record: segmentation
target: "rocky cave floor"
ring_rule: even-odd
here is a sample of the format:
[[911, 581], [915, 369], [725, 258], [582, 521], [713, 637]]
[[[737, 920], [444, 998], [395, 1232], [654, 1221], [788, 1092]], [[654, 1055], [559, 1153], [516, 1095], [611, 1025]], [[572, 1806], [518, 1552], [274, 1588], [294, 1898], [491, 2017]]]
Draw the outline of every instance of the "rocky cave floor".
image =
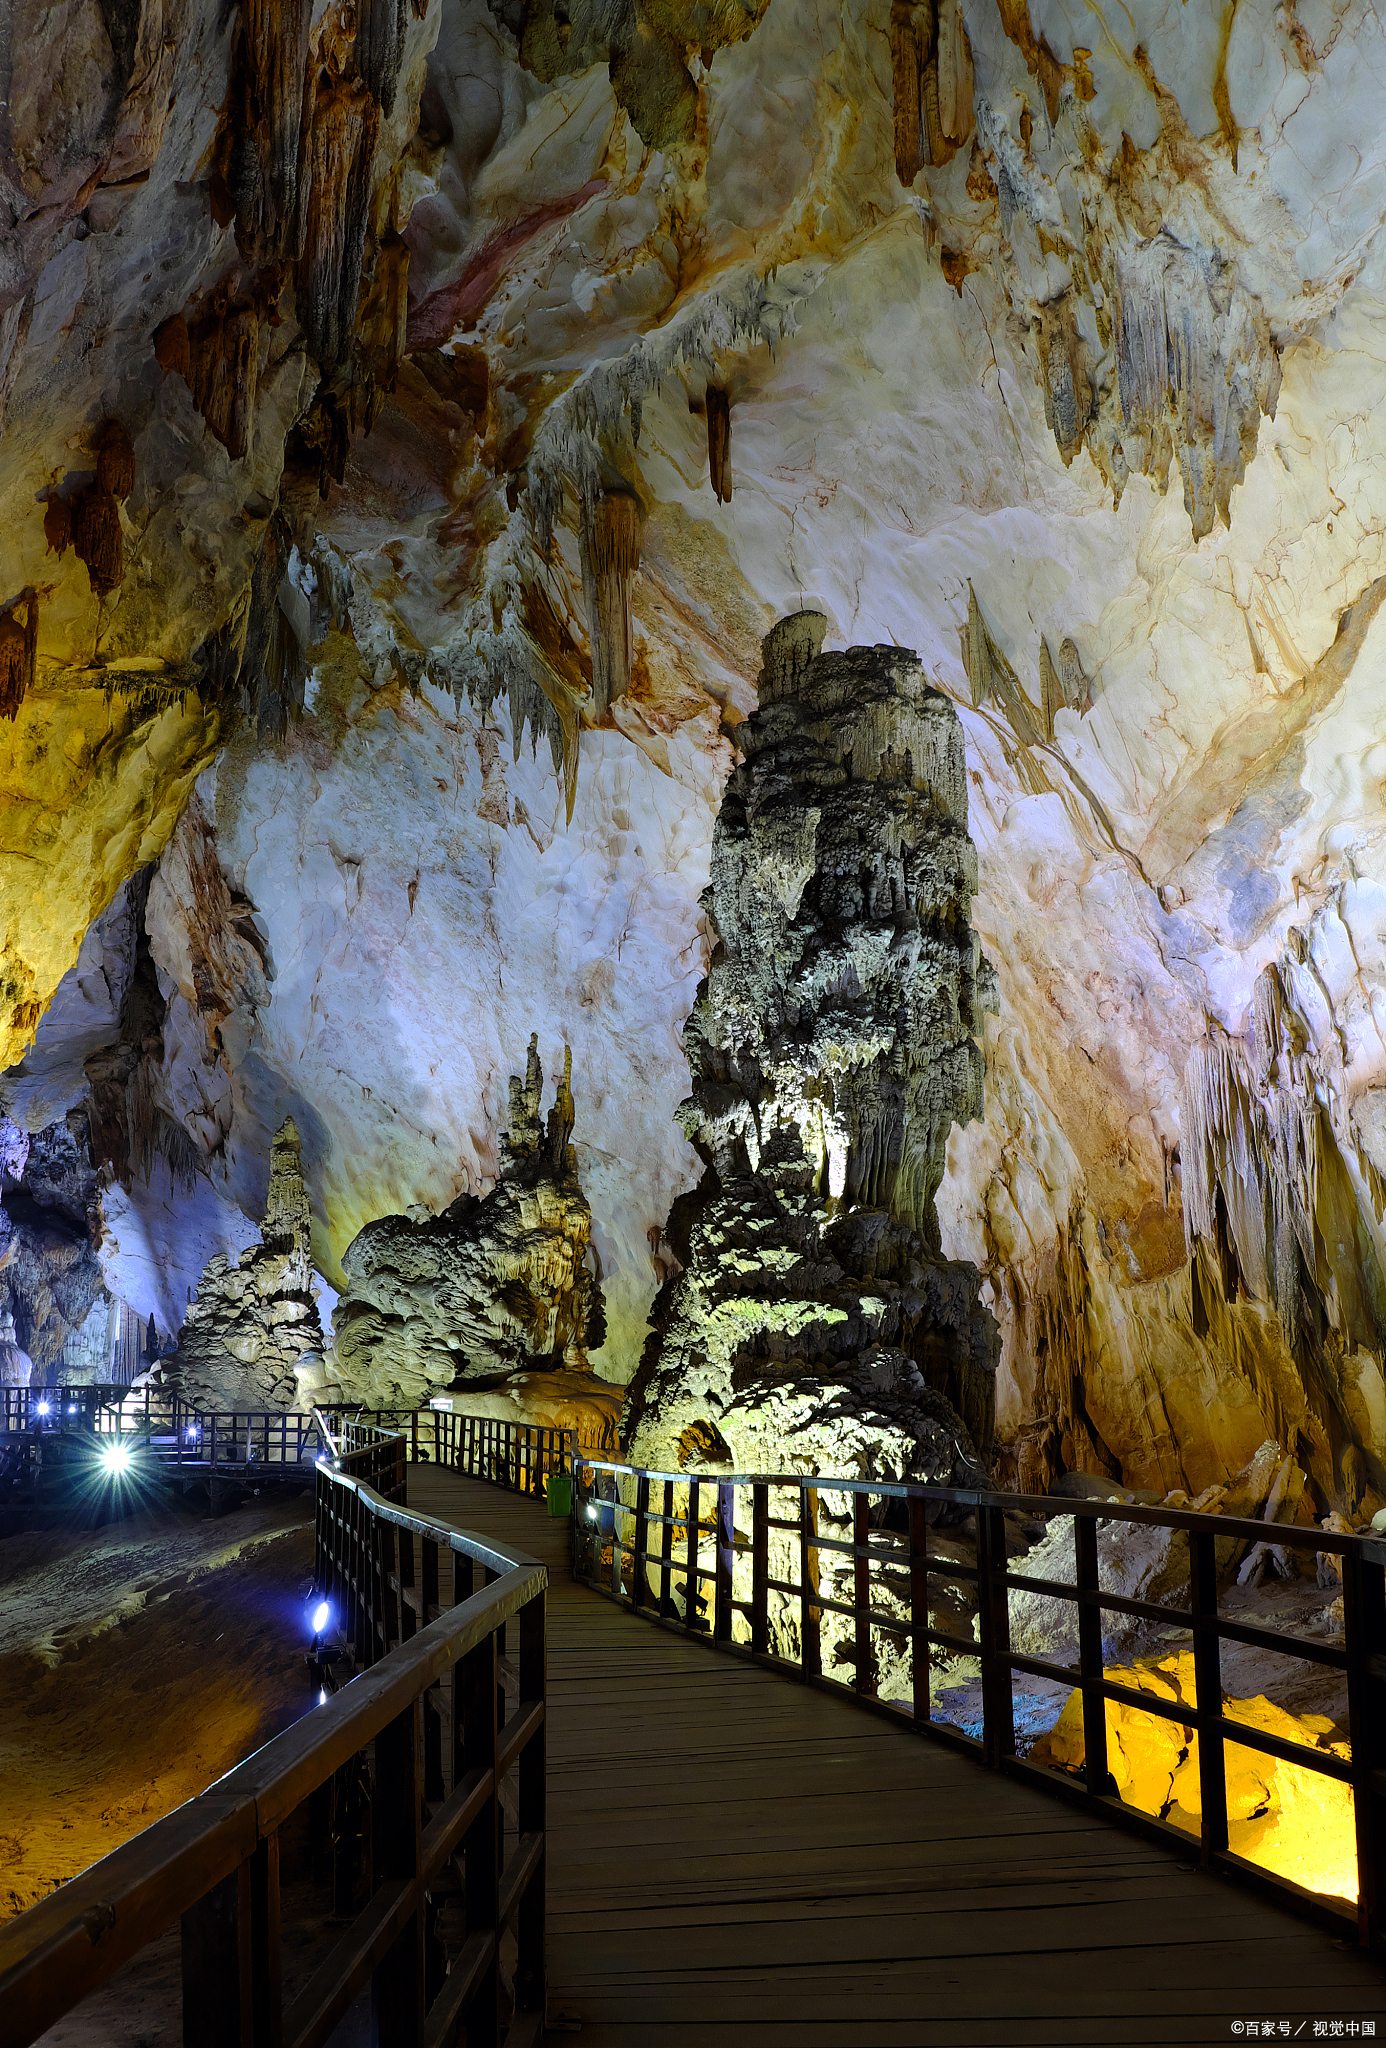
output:
[[312, 1496], [306, 1493], [290, 1500], [251, 1500], [224, 1519], [203, 1518], [180, 1508], [153, 1509], [92, 1531], [21, 1534], [0, 1541], [0, 1776], [6, 1787], [0, 1842], [0, 1920], [11, 1918], [203, 1788], [297, 1719], [311, 1704], [305, 1649], [304, 1605], [313, 1565]]
[[[1236, 1699], [1265, 1698], [1291, 1715], [1321, 1717], [1334, 1723], [1335, 1740], [1348, 1740], [1346, 1678], [1343, 1672], [1254, 1646], [1227, 1642], [1222, 1649], [1224, 1691]], [[1221, 1612], [1238, 1622], [1324, 1641], [1328, 1646], [1341, 1647], [1341, 1621], [1331, 1610], [1339, 1592], [1318, 1587], [1312, 1580], [1275, 1580], [1253, 1587], [1232, 1587], [1221, 1596]], [[1023, 1756], [1053, 1728], [1073, 1688], [1026, 1674], [1016, 1674], [1013, 1686], [1017, 1750]], [[955, 1658], [933, 1693], [935, 1714], [980, 1740], [982, 1732], [982, 1694], [979, 1664], [971, 1676], [967, 1660]], [[1106, 1664], [1159, 1663], [1193, 1649], [1190, 1629], [1152, 1624], [1107, 1652]], [[1076, 1636], [1071, 1642], [1056, 1641], [1049, 1654], [1058, 1662], [1078, 1663]]]

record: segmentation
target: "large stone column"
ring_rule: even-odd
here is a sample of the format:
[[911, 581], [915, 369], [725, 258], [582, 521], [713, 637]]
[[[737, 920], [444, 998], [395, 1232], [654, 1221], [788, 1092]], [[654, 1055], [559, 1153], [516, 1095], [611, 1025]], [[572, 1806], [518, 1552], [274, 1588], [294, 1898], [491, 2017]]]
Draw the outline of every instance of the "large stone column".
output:
[[651, 1337], [624, 1414], [630, 1455], [649, 1466], [816, 1471], [968, 1483], [991, 1453], [997, 1338], [975, 1268], [941, 1258], [935, 1203], [949, 1130], [982, 1112], [982, 1013], [996, 984], [968, 921], [977, 863], [968, 833], [963, 732], [949, 699], [928, 684], [916, 655], [885, 646], [822, 654], [825, 620], [803, 612], [780, 622], [764, 641], [758, 710], [737, 732], [744, 756], [728, 784], [714, 835], [711, 884], [703, 899], [715, 948], [684, 1033], [694, 1088], [679, 1116], [708, 1168], [697, 1191], [676, 1204], [666, 1236], [685, 1269], [656, 1298]]

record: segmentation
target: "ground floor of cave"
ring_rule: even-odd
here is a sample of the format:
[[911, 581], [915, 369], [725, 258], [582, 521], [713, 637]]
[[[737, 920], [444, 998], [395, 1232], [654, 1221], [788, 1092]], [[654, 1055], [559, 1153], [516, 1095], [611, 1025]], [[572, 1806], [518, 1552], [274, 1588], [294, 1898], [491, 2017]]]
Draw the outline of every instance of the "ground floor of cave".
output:
[[635, 1618], [572, 1580], [567, 1523], [547, 1520], [542, 1505], [426, 1465], [409, 1468], [409, 1504], [540, 1555], [549, 1568], [549, 2017], [580, 2022], [583, 2048], [795, 2043], [807, 2048], [953, 2048], [1227, 2042], [1251, 2019], [1305, 2023], [1372, 2020], [1386, 2040], [1386, 1974], [1357, 1951], [1255, 1896], [1062, 1801], [836, 1699]]

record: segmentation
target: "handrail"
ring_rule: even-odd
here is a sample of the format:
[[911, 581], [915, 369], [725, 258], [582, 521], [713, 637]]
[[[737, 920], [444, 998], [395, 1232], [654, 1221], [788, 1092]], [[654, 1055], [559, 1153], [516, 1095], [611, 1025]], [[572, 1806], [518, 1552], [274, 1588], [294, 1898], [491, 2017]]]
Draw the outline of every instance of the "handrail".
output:
[[[829, 1475], [663, 1472], [583, 1453], [574, 1476], [574, 1569], [590, 1586], [650, 1619], [858, 1700], [924, 1733], [961, 1743], [991, 1765], [1095, 1803], [1111, 1818], [1188, 1850], [1189, 1833], [1121, 1802], [1108, 1770], [1106, 1705], [1110, 1701], [1177, 1723], [1197, 1736], [1201, 1861], [1341, 1924], [1345, 1910], [1233, 1852], [1229, 1846], [1225, 1744], [1233, 1743], [1351, 1785], [1356, 1826], [1358, 1939], [1371, 1947], [1386, 1933], [1386, 1541], [1328, 1530], [1100, 1500], [1071, 1500]], [[1251, 1643], [1346, 1672], [1351, 1760], [1254, 1729], [1224, 1712], [1219, 1650], [1227, 1642]], [[1219, 1612], [1217, 1545], [1229, 1541], [1327, 1553], [1341, 1559], [1345, 1629], [1341, 1647], [1233, 1620]], [[1099, 1584], [1098, 1523], [1110, 1520], [1186, 1533], [1190, 1547], [1189, 1608], [1106, 1593]], [[1102, 1642], [1103, 1610], [1179, 1624], [1193, 1636], [1195, 1702], [1169, 1702], [1106, 1677]], [[1050, 1679], [1080, 1692], [1084, 1738], [1083, 1783], [1017, 1755], [1013, 1687], [1016, 1672]], [[1074, 1532], [1074, 1582], [1040, 1580], [1008, 1567], [1005, 1515], [1015, 1513], [1071, 1518]], [[1071, 1603], [1077, 1613], [1078, 1664], [1022, 1655], [1011, 1648], [1009, 1593], [1028, 1592]], [[934, 1647], [980, 1660], [983, 1739], [933, 1718], [931, 1657]], [[977, 1641], [932, 1626], [928, 1595], [930, 1578], [977, 1586]], [[975, 1562], [969, 1565], [930, 1549], [929, 1528], [946, 1505], [975, 1515]], [[872, 1667], [883, 1638], [908, 1644], [910, 1701], [878, 1700]], [[843, 1496], [851, 1537], [834, 1533], [824, 1496]], [[823, 1569], [835, 1558], [851, 1561], [847, 1594]], [[880, 1528], [876, 1505], [896, 1504], [896, 1529]], [[824, 1655], [824, 1638], [852, 1676], [839, 1678]], [[791, 1495], [791, 1513], [772, 1512], [776, 1493]]]
[[[465, 1411], [433, 1409], [433, 1456], [440, 1465], [532, 1497], [544, 1498], [551, 1474], [572, 1474], [576, 1435], [572, 1430], [474, 1414]], [[418, 1436], [416, 1428], [414, 1453], [418, 1455]]]
[[[371, 1668], [197, 1797], [147, 1829], [0, 1930], [0, 2048], [24, 2048], [182, 1916], [185, 2048], [251, 2040], [281, 2048], [321, 2048], [366, 1983], [373, 1983], [394, 2044], [444, 2043], [466, 2023], [469, 2038], [496, 2040], [499, 1939], [513, 1921], [521, 1950], [508, 2048], [537, 2040], [543, 2019], [545, 1566], [517, 1551], [389, 1502], [359, 1478], [318, 1462], [321, 1533], [324, 1496], [350, 1526], [355, 1558], [340, 1550], [334, 1563], [387, 1588], [405, 1625], [375, 1637]], [[371, 1815], [366, 1897], [333, 1952], [285, 2010], [279, 1954], [279, 1829], [313, 1797], [350, 1804], [371, 1746]], [[467, 1930], [456, 1968], [440, 1979], [428, 1892], [458, 1852], [465, 1863]], [[497, 1675], [508, 1621], [519, 1621], [518, 1691], [508, 1718]], [[519, 1837], [507, 1861], [499, 1789], [510, 1769], [518, 1772]], [[438, 1552], [455, 1557], [454, 1605], [439, 1605]], [[407, 1605], [415, 1542], [420, 1545], [422, 1601]], [[436, 1740], [443, 1680], [451, 1741]], [[344, 1887], [349, 1918], [359, 1872]]]

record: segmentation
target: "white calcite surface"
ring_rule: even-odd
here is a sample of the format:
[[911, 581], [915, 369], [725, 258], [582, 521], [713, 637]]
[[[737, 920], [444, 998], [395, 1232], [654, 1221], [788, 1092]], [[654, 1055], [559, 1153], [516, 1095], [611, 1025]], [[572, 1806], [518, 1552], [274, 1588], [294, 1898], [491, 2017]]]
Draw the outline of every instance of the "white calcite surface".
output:
[[[886, 0], [773, 0], [737, 41], [690, 58], [691, 126], [661, 127], [580, 8], [565, 49], [463, 0], [415, 25], [388, 146], [400, 159], [394, 217], [408, 244], [411, 354], [312, 520], [294, 511], [295, 554], [276, 602], [309, 666], [305, 717], [263, 737], [200, 697], [101, 726], [103, 695], [85, 668], [99, 621], [69, 558], [40, 629], [40, 688], [0, 751], [11, 1058], [4, 1101], [28, 1124], [67, 1102], [101, 995], [64, 981], [31, 1052], [34, 1017], [121, 880], [159, 856], [148, 927], [166, 1010], [159, 1094], [199, 1150], [197, 1195], [108, 1190], [107, 1272], [165, 1304], [194, 1281], [208, 1245], [263, 1201], [271, 1132], [291, 1113], [302, 1131], [318, 1268], [327, 1278], [364, 1221], [490, 1185], [509, 1076], [534, 1030], [548, 1070], [572, 1043], [578, 1161], [609, 1306], [603, 1377], [628, 1379], [671, 1255], [657, 1234], [695, 1166], [672, 1115], [686, 1085], [678, 1034], [706, 960], [699, 920], [713, 821], [769, 624], [806, 605], [827, 616], [827, 644], [912, 648], [962, 718], [980, 879], [972, 917], [1000, 980], [1000, 1014], [986, 1026], [986, 1115], [952, 1137], [938, 1204], [945, 1256], [976, 1263], [1003, 1336], [996, 1402], [1001, 1475], [1039, 1486], [1068, 1466], [1196, 1495], [1273, 1437], [1295, 1453], [1322, 1508], [1386, 1502], [1386, 630], [1386, 26], [1370, 0], [1245, 0], [1228, 16], [1136, 1], [1111, 20], [1080, 0], [962, 0], [974, 97], [950, 116], [957, 151], [900, 181]], [[27, 534], [18, 580], [40, 580], [28, 507], [97, 404], [137, 394], [130, 581], [110, 648], [119, 661], [182, 662], [241, 605], [291, 427], [316, 389], [289, 332], [273, 331], [249, 454], [234, 463], [148, 359], [149, 334], [226, 247], [182, 196], [224, 88], [221, 34], [194, 8], [205, 76], [184, 79], [145, 198], [44, 257], [0, 456], [0, 508]], [[1185, 1233], [1186, 1148], [1197, 1129], [1200, 1190], [1264, 1187], [1300, 1234], [1293, 1328], [1197, 1201], [1198, 1269]], [[629, 683], [604, 709], [591, 685], [593, 536], [612, 494], [636, 506]], [[1226, 1039], [1245, 1093], [1308, 1133], [1300, 1163], [1252, 1174], [1219, 1096], [1187, 1087]], [[710, 487], [707, 386], [728, 395], [730, 501]], [[1275, 967], [1275, 1065], [1254, 1034], [1259, 976]], [[54, 381], [75, 333], [105, 339]], [[167, 243], [168, 287], [136, 284]]]
[[[649, 1241], [697, 1163], [671, 1121], [687, 1079], [678, 1033], [703, 967], [697, 896], [707, 881], [716, 743], [703, 770], [701, 800], [613, 732], [588, 738], [572, 823], [547, 757], [513, 759], [503, 707], [487, 719], [428, 688], [418, 697], [356, 685], [338, 702], [325, 683], [284, 749], [232, 749], [202, 788], [226, 871], [264, 928], [270, 977], [265, 1007], [241, 1006], [222, 1026], [223, 1042], [235, 1047], [230, 1125], [213, 1177], [246, 1208], [262, 1195], [266, 1129], [291, 1112], [300, 1124], [319, 1268], [340, 1287], [340, 1256], [365, 1222], [421, 1203], [435, 1211], [492, 1183], [510, 1076], [536, 1028], [544, 1064], [561, 1072], [564, 1042], [573, 1048], [573, 1089], [582, 1112], [573, 1138], [606, 1295], [609, 1338], [593, 1361], [607, 1377], [633, 1370], [657, 1276]], [[153, 944], [162, 966], [177, 938], [161, 923]]]

